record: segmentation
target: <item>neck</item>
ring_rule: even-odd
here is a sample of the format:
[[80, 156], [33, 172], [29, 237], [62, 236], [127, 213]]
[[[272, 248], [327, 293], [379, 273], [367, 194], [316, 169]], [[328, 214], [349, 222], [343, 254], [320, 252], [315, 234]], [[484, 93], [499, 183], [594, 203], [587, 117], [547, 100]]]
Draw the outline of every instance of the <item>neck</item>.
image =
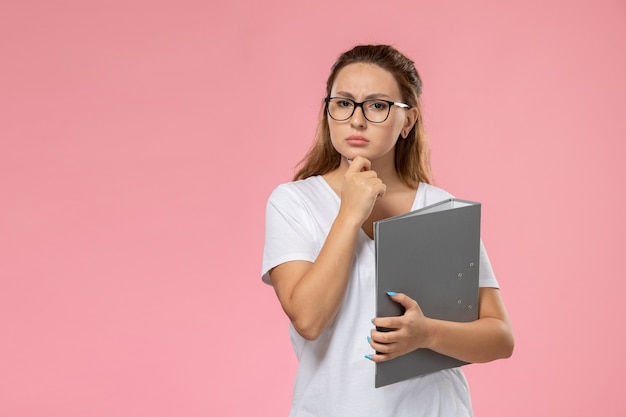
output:
[[399, 176], [397, 172], [396, 172], [394, 160], [389, 163], [385, 163], [382, 161], [372, 161], [371, 169], [377, 173], [377, 175], [387, 187], [388, 191], [392, 191], [397, 188], [406, 186]]

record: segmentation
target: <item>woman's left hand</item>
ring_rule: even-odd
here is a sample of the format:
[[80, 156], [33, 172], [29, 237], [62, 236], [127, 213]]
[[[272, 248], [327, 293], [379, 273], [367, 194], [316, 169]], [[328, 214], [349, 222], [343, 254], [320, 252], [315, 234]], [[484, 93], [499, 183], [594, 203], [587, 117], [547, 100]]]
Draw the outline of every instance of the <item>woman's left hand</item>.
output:
[[386, 361], [420, 348], [427, 348], [439, 353], [470, 363], [482, 363], [512, 356], [514, 340], [509, 320], [498, 288], [483, 287], [479, 289], [479, 310], [478, 319], [470, 322], [454, 322], [425, 317], [416, 301], [403, 294], [388, 293], [392, 300], [402, 305], [406, 310], [403, 316], [395, 317], [383, 317], [374, 319], [373, 323], [378, 327], [383, 327], [393, 329], [388, 332], [373, 330], [371, 333], [370, 346], [379, 353], [365, 356], [376, 362]]
[[424, 316], [417, 302], [406, 295], [401, 293], [389, 293], [390, 298], [394, 301], [400, 304], [405, 308], [405, 312], [402, 316], [392, 317], [381, 317], [373, 319], [373, 324], [378, 328], [387, 328], [391, 331], [384, 331], [372, 330], [369, 341], [371, 347], [378, 353], [365, 356], [375, 362], [382, 362], [390, 360], [420, 348], [428, 347], [429, 333], [428, 331], [430, 319]]

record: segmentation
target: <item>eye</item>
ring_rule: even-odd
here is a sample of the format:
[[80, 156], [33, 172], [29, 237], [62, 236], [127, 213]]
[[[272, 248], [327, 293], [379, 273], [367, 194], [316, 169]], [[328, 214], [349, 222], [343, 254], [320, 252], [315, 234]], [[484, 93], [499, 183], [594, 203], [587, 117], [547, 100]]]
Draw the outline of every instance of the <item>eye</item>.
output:
[[385, 111], [389, 108], [389, 104], [384, 101], [376, 100], [368, 103], [367, 107], [372, 111], [380, 112]]
[[336, 101], [335, 99], [335, 104], [339, 107], [352, 107], [353, 105], [353, 103], [349, 100], [341, 99], [337, 99]]

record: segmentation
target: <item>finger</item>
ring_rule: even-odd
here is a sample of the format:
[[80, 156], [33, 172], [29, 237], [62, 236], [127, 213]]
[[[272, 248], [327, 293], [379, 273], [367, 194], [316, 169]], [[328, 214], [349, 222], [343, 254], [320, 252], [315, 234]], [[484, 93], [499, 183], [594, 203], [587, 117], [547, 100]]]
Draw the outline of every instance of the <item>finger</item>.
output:
[[368, 342], [371, 348], [375, 350], [378, 353], [386, 353], [389, 351], [389, 347], [386, 344], [378, 342], [371, 337], [368, 336]]
[[374, 181], [382, 184], [382, 180], [380, 180], [376, 172], [376, 171], [371, 170], [367, 170], [365, 171], [361, 171], [357, 173], [353, 173], [357, 179], [358, 178], [365, 180], [374, 180]]
[[378, 194], [377, 192], [377, 197], [383, 197], [385, 195], [386, 191], [386, 185], [383, 183], [381, 183], [379, 189]]
[[396, 293], [390, 290], [387, 294], [393, 301], [403, 306], [406, 311], [412, 308], [418, 307], [418, 303], [413, 299], [403, 293]]
[[397, 331], [393, 330], [392, 331], [388, 331], [372, 330], [371, 335], [371, 341], [370, 343], [374, 349], [378, 350], [377, 347], [384, 345], [390, 345], [396, 343], [398, 338]]
[[365, 355], [365, 357], [373, 362], [377, 362], [378, 363], [388, 361], [397, 357], [400, 354], [394, 353], [375, 353], [373, 354]]
[[397, 327], [393, 327], [392, 324], [397, 323], [397, 317], [391, 316], [393, 317], [377, 317], [372, 320], [372, 324], [376, 325], [376, 329], [373, 329], [372, 332], [376, 332], [387, 333], [397, 330]]
[[[393, 301], [401, 305], [405, 310], [405, 311], [410, 309], [419, 308], [419, 306], [417, 302], [403, 293], [397, 293], [392, 291], [388, 291], [387, 294]], [[397, 329], [399, 325], [399, 318], [402, 316], [393, 316], [391, 317], [378, 317], [373, 319], [372, 322], [375, 326], [384, 328], [393, 329]]]
[[375, 196], [380, 197], [384, 196], [386, 192], [386, 186], [378, 176], [376, 172], [371, 170], [363, 171], [358, 173], [354, 173], [353, 179], [354, 181], [368, 186]]
[[363, 157], [359, 156], [356, 157], [356, 158], [352, 160], [349, 166], [348, 171], [351, 172], [358, 172], [370, 170], [371, 166], [371, 162], [367, 159]]
[[399, 345], [397, 343], [389, 344], [381, 344], [374, 342], [373, 341], [372, 348], [375, 350], [376, 354], [383, 355], [388, 355], [396, 353], [399, 349]]

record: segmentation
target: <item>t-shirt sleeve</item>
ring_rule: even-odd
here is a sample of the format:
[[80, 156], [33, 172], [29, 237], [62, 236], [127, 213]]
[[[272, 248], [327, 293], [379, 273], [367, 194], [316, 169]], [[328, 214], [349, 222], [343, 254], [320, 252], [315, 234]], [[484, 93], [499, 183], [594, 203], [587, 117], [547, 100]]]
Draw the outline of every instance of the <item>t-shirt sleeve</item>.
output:
[[285, 262], [300, 260], [312, 262], [317, 258], [317, 251], [312, 231], [309, 210], [297, 194], [282, 184], [273, 191], [268, 200], [266, 207], [265, 236], [262, 264], [262, 281], [267, 284], [271, 284], [269, 273], [271, 269]]
[[[482, 240], [480, 242], [479, 287], [484, 287], [499, 288], [499, 284], [496, 278], [491, 264]], [[449, 198], [453, 198], [454, 196], [446, 191], [437, 187], [431, 185], [419, 184], [423, 188], [425, 199], [424, 197], [423, 206], [434, 204]]]
[[499, 284], [496, 278], [491, 264], [482, 240], [481, 239], [480, 245], [479, 286], [482, 287], [499, 288]]

